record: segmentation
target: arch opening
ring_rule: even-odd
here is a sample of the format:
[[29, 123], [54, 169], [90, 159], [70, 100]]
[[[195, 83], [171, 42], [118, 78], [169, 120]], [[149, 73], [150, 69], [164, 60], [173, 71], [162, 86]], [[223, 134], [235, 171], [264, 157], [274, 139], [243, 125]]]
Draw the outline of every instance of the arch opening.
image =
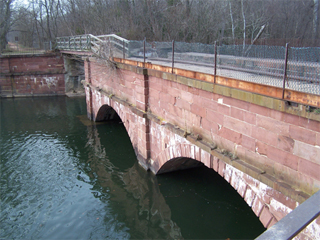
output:
[[161, 174], [175, 171], [182, 170], [204, 166], [205, 165], [201, 162], [197, 160], [191, 158], [183, 157], [176, 157], [178, 158], [173, 158], [165, 163], [166, 164], [163, 164], [156, 174], [158, 175]]
[[102, 105], [104, 106], [101, 106], [96, 116], [95, 120], [96, 122], [109, 121], [118, 122], [122, 122], [121, 118], [120, 117], [117, 113], [111, 106], [107, 105]]

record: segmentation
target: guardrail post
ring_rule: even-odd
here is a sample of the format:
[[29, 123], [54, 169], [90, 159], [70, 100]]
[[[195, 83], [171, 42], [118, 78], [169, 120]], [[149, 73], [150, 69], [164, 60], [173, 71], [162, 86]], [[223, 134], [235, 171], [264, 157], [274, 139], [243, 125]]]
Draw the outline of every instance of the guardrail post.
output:
[[123, 39], [122, 43], [123, 41], [123, 59], [125, 59], [125, 41]]
[[91, 48], [90, 43], [91, 45], [90, 38], [90, 37], [91, 36], [87, 35], [87, 50], [89, 50], [91, 49], [90, 46]]
[[288, 47], [289, 49], [288, 45], [290, 44], [286, 43], [285, 54], [285, 58], [284, 71], [283, 84], [283, 88], [282, 99], [284, 99], [285, 87], [285, 82], [287, 78], [287, 71], [288, 55]]
[[82, 50], [82, 36], [80, 36], [80, 41], [79, 39], [80, 43], [80, 50]]
[[216, 83], [216, 77], [217, 63], [217, 44], [215, 40], [214, 47], [214, 83]]
[[111, 44], [110, 35], [108, 38], [109, 54], [109, 60], [111, 57]]
[[69, 44], [68, 49], [70, 49], [70, 36], [69, 38], [69, 42], [68, 40]]
[[172, 73], [174, 73], [174, 46], [175, 42], [176, 41], [172, 40]]

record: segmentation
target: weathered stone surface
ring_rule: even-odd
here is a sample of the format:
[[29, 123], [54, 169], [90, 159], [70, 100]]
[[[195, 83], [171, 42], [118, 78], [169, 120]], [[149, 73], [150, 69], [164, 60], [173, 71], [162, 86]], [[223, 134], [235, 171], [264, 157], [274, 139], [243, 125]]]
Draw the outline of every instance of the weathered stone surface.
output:
[[1, 57], [0, 72], [1, 73], [0, 80], [0, 93], [2, 97], [17, 97], [57, 95], [65, 95], [65, 85], [64, 64], [63, 57], [59, 54], [53, 53], [55, 54], [30, 55]]
[[[212, 84], [204, 84], [200, 81], [183, 77], [167, 77], [163, 79], [165, 75], [176, 76], [172, 74], [156, 71], [147, 72], [153, 76], [142, 75], [143, 71], [124, 68], [111, 73], [96, 62], [86, 63], [86, 69], [91, 68], [91, 73], [86, 73], [87, 112], [94, 120], [103, 105], [109, 105], [117, 112], [126, 128], [134, 149], [142, 165], [155, 173], [159, 173], [203, 165], [214, 170], [233, 186], [248, 204], [266, 227], [270, 227], [316, 190], [320, 188], [320, 180], [317, 174], [319, 170], [318, 152], [320, 139], [317, 129], [318, 125], [312, 121], [305, 121], [300, 117], [277, 111], [271, 105], [279, 104], [280, 109], [281, 101], [273, 101], [269, 98], [253, 96], [252, 92], [248, 95], [233, 91], [229, 88]], [[230, 97], [232, 92], [237, 95], [238, 99]], [[305, 131], [310, 136], [300, 136]], [[202, 86], [210, 87], [205, 91]], [[250, 100], [258, 102], [254, 105]], [[296, 188], [302, 189], [297, 192]]]

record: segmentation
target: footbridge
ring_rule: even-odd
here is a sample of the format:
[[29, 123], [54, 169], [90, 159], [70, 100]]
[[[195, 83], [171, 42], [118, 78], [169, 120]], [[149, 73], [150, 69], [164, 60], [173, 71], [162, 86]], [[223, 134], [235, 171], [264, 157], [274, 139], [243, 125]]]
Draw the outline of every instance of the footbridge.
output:
[[[284, 48], [284, 59], [265, 59], [248, 56], [233, 56], [219, 54], [219, 46], [212, 46], [214, 52], [204, 53], [183, 51], [174, 43], [152, 43], [129, 41], [114, 35], [95, 36], [84, 35], [80, 36], [57, 38], [57, 46], [62, 54], [83, 56], [85, 71], [85, 87], [88, 117], [94, 121], [102, 121], [120, 117], [128, 133], [140, 165], [156, 174], [205, 165], [220, 174], [244, 199], [267, 229], [266, 234], [276, 233], [277, 239], [319, 239], [320, 233], [320, 195], [315, 193], [320, 189], [320, 94], [319, 88], [320, 70], [319, 62], [301, 62], [288, 59], [289, 48]], [[287, 215], [298, 223], [294, 226], [286, 220]], [[298, 211], [301, 203], [306, 210]]]

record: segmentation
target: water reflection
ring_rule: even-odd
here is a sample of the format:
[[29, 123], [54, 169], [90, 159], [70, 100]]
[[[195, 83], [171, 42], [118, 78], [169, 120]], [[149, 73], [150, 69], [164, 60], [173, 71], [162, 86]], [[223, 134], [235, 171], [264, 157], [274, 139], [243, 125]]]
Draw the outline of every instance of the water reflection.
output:
[[[160, 191], [157, 180], [153, 174], [144, 170], [136, 161], [134, 165], [123, 172], [119, 171], [117, 167], [109, 160], [106, 154], [106, 149], [102, 146], [97, 126], [88, 126], [88, 139], [86, 147], [92, 149], [92, 153], [88, 159], [88, 169], [87, 174], [98, 182], [93, 187], [96, 191], [92, 193], [103, 201], [108, 200], [114, 210], [116, 208], [116, 219], [121, 222], [125, 222], [132, 238], [145, 239], [157, 239], [161, 238], [178, 239], [182, 238], [180, 230], [176, 223], [171, 220], [171, 212]], [[106, 215], [104, 219], [106, 223], [110, 222], [110, 216]], [[96, 189], [95, 186], [99, 186], [100, 189]]]
[[238, 194], [222, 179], [210, 173], [193, 171], [185, 171], [156, 177], [139, 166], [127, 132], [121, 124], [110, 124], [98, 125], [85, 121], [80, 115], [86, 116], [85, 99], [60, 98], [9, 99], [1, 100], [0, 161], [0, 239], [140, 239], [225, 238], [229, 237], [240, 238], [253, 238], [263, 231], [262, 225]]

